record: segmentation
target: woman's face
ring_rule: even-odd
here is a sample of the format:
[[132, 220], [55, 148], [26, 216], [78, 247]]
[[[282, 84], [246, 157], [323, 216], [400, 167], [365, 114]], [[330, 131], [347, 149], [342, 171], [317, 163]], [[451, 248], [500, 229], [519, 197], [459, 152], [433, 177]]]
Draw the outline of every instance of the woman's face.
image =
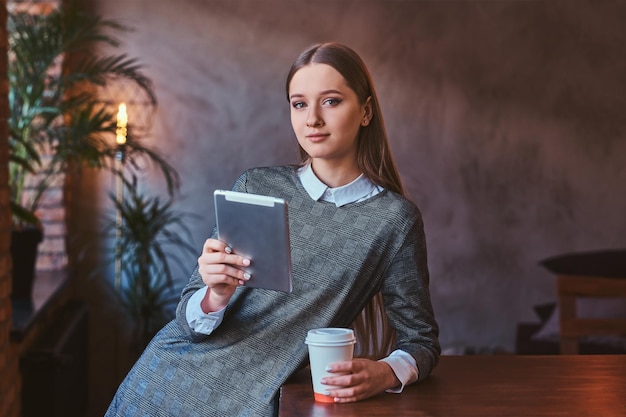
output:
[[312, 159], [324, 159], [334, 164], [339, 163], [353, 164], [356, 160], [356, 139], [360, 127], [368, 124], [371, 117], [371, 107], [369, 99], [364, 105], [360, 104], [355, 92], [349, 87], [341, 74], [331, 66], [324, 64], [310, 64], [303, 67], [295, 73], [289, 85], [289, 94], [292, 126], [300, 145]]

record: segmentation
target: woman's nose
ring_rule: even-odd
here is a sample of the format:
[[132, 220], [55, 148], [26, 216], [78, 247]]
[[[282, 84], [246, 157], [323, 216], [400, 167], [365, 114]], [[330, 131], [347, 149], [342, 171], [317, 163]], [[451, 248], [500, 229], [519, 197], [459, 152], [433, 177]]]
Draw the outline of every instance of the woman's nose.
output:
[[309, 111], [307, 116], [306, 123], [307, 127], [316, 127], [321, 126], [323, 122], [316, 109], [311, 107]]

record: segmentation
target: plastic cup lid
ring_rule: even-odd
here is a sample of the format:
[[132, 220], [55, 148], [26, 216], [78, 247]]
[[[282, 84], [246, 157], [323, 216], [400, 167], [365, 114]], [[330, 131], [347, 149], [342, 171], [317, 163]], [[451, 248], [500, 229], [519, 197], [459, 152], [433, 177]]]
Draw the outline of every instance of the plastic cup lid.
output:
[[338, 345], [352, 344], [356, 343], [356, 339], [352, 330], [347, 328], [321, 328], [319, 329], [315, 329], [309, 330], [305, 342], [306, 344], [327, 345], [329, 346]]

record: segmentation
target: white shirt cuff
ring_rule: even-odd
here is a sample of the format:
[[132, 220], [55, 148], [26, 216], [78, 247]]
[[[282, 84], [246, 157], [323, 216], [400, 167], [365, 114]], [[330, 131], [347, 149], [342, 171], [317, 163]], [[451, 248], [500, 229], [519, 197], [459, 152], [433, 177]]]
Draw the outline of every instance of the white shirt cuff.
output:
[[418, 380], [419, 371], [414, 358], [407, 352], [400, 350], [395, 350], [387, 357], [380, 360], [389, 364], [398, 379], [401, 383], [401, 386], [386, 390], [389, 393], [401, 393], [405, 386]]
[[223, 319], [226, 307], [218, 311], [214, 312], [204, 313], [201, 307], [201, 303], [206, 294], [208, 287], [204, 287], [199, 289], [190, 297], [186, 307], [186, 317], [189, 325], [194, 332], [207, 335], [211, 334], [221, 323]]

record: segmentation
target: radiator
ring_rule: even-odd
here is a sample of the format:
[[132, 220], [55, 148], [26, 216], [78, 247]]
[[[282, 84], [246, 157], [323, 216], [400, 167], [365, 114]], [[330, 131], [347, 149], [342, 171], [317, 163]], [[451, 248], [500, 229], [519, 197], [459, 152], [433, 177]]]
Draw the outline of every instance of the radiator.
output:
[[71, 301], [66, 304], [55, 318], [54, 323], [44, 334], [37, 344], [22, 357], [20, 363], [22, 378], [22, 417], [84, 417], [87, 411], [88, 397], [88, 317], [86, 304], [79, 301]]

